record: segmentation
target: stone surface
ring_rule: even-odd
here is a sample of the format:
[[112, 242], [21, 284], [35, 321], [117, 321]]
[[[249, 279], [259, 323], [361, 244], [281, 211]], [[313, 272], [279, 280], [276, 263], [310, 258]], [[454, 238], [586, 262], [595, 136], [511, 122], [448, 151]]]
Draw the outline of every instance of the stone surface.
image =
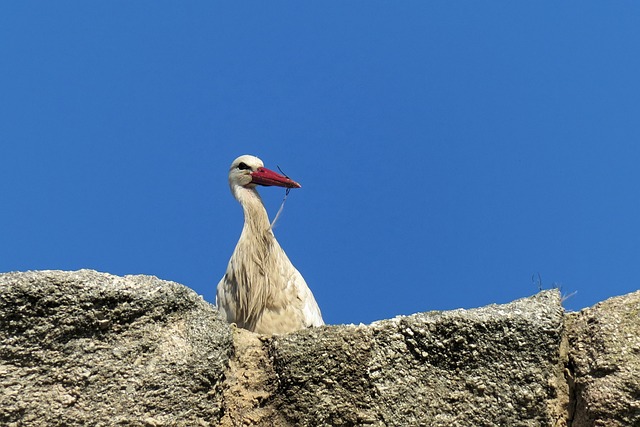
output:
[[424, 313], [377, 322], [369, 326], [322, 327], [273, 338], [270, 348], [280, 386], [272, 403], [291, 425], [351, 426], [356, 425], [423, 425], [436, 426], [469, 425], [544, 426], [563, 425], [566, 419], [567, 387], [563, 377], [563, 362], [560, 350], [563, 330], [563, 311], [557, 291], [547, 291], [536, 296], [504, 305], [494, 305], [479, 309]]
[[572, 313], [567, 316], [569, 347], [569, 366], [573, 373], [574, 395], [573, 426], [640, 426], [640, 290], [627, 295], [610, 299], [576, 313]]
[[507, 304], [476, 309], [421, 313], [363, 325], [323, 326], [286, 335], [262, 336], [230, 326], [220, 319], [216, 309], [186, 287], [149, 276], [116, 276], [85, 270], [74, 272], [49, 271], [0, 274], [0, 425], [5, 426], [244, 426], [384, 426], [389, 425], [470, 426], [640, 426], [640, 320], [640, 292], [609, 300], [578, 313], [565, 314], [556, 289]]
[[174, 425], [215, 425], [222, 415], [222, 385], [232, 347], [232, 338], [228, 327], [217, 315], [217, 311], [186, 287], [147, 276], [119, 277], [86, 270], [75, 272], [52, 271], [0, 274], [0, 426], [103, 425], [151, 426]]

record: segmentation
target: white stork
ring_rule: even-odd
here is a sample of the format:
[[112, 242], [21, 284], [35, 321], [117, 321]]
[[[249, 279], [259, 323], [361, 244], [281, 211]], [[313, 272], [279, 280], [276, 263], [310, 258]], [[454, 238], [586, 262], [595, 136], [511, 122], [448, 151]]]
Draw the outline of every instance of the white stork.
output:
[[229, 170], [229, 182], [232, 193], [244, 209], [244, 224], [241, 235], [229, 262], [226, 272], [217, 287], [216, 303], [218, 308], [229, 323], [234, 323], [239, 327], [262, 334], [285, 333], [309, 327], [324, 325], [321, 313], [312, 293], [302, 276], [290, 261], [273, 234], [266, 210], [256, 189], [256, 185], [301, 188], [300, 184], [284, 176], [265, 168], [259, 158], [249, 155], [243, 155], [234, 160]]

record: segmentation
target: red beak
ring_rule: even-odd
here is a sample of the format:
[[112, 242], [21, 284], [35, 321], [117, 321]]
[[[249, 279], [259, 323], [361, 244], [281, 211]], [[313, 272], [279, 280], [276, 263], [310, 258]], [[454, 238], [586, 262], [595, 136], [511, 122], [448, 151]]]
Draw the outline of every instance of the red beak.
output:
[[279, 174], [273, 171], [263, 167], [256, 169], [256, 171], [251, 173], [253, 183], [265, 186], [276, 186], [290, 188], [300, 188], [301, 185], [287, 177]]

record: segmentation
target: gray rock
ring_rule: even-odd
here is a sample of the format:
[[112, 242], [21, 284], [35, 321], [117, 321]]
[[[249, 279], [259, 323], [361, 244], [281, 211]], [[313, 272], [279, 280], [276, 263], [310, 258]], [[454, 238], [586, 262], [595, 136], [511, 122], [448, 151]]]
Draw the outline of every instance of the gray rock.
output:
[[621, 426], [640, 425], [640, 292], [609, 300], [583, 312], [564, 315], [558, 291], [552, 290], [504, 305], [493, 305], [477, 309], [421, 313], [363, 325], [323, 326], [286, 335], [262, 336], [230, 326], [221, 320], [215, 308], [184, 286], [148, 276], [116, 276], [86, 270], [75, 272], [48, 271], [0, 274], [0, 426], [187, 426], [210, 425], [233, 426], [388, 426]]
[[215, 425], [222, 416], [222, 385], [232, 347], [232, 339], [228, 326], [217, 316], [218, 312], [187, 287], [148, 276], [116, 276], [84, 270], [76, 272], [50, 271], [0, 274], [0, 425], [66, 425], [130, 425], [135, 426], [190, 425]]
[[424, 313], [377, 322], [369, 326], [327, 327], [303, 331], [273, 339], [270, 348], [280, 386], [273, 400], [275, 406], [291, 425], [351, 426], [355, 425], [504, 426], [546, 426], [560, 424], [565, 420], [567, 387], [563, 375], [563, 361], [560, 351], [563, 328], [563, 312], [558, 291], [545, 291], [536, 296], [504, 305], [494, 305], [479, 309]]
[[620, 297], [612, 298], [592, 307], [567, 316], [569, 347], [569, 366], [573, 373], [574, 394], [573, 426], [640, 426], [640, 291]]

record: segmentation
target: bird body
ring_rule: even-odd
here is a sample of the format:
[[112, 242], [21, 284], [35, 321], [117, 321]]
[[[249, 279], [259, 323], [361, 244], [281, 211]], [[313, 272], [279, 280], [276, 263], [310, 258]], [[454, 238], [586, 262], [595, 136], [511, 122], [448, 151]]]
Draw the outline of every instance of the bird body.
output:
[[229, 182], [232, 193], [244, 210], [244, 224], [241, 235], [229, 262], [226, 272], [217, 287], [216, 303], [218, 308], [230, 323], [234, 323], [239, 327], [262, 334], [285, 333], [313, 326], [319, 326], [324, 324], [319, 308], [303, 277], [293, 265], [275, 238], [266, 210], [256, 189], [256, 185], [273, 185], [298, 189], [300, 185], [286, 177], [264, 168], [262, 161], [256, 157], [245, 155], [238, 158], [232, 163], [229, 174]]

